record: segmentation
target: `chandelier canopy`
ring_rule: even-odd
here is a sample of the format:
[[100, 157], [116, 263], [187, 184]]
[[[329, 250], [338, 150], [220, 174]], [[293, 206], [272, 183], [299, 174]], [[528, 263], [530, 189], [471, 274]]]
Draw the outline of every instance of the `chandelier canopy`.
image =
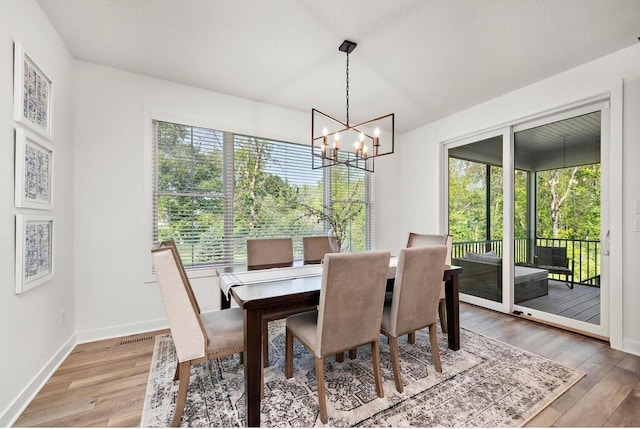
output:
[[316, 109], [312, 109], [312, 168], [317, 169], [341, 164], [371, 172], [374, 172], [374, 158], [394, 153], [394, 113], [351, 125], [349, 118], [349, 55], [358, 44], [347, 40], [340, 45], [339, 50], [346, 53], [346, 122], [342, 121], [323, 113]]

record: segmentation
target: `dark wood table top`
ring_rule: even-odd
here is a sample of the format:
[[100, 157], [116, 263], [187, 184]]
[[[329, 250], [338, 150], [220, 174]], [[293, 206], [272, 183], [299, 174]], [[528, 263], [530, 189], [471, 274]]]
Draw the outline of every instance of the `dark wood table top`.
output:
[[[243, 307], [251, 306], [251, 303], [260, 303], [261, 306], [267, 306], [272, 303], [277, 302], [280, 298], [285, 297], [292, 300], [296, 294], [307, 294], [311, 292], [319, 292], [321, 288], [321, 284], [322, 276], [320, 275], [289, 279], [270, 280], [248, 284], [233, 285], [230, 291], [237, 303]], [[248, 272], [246, 266], [232, 266], [230, 267], [223, 267], [216, 270], [218, 274], [229, 273], [240, 274], [238, 273]], [[462, 267], [446, 265], [444, 272], [444, 281], [454, 272], [462, 271]], [[395, 268], [396, 259], [390, 262], [390, 268]], [[390, 278], [394, 278], [395, 271], [390, 270]], [[257, 271], [249, 271], [253, 274]], [[301, 264], [293, 266], [303, 266]]]

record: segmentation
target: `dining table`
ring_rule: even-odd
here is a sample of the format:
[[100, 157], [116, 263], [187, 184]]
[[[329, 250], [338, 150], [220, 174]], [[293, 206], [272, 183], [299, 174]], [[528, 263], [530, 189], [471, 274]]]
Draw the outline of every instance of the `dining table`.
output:
[[[218, 274], [222, 309], [230, 308], [232, 298], [245, 312], [245, 344], [244, 361], [246, 413], [246, 425], [253, 427], [260, 426], [260, 409], [262, 381], [262, 318], [273, 313], [292, 312], [298, 309], [303, 310], [318, 304], [322, 280], [322, 265], [303, 265], [296, 263], [288, 267], [254, 270], [248, 270], [246, 266], [239, 265], [216, 268]], [[462, 268], [458, 266], [445, 265], [443, 279], [445, 286], [448, 344], [448, 348], [455, 351], [460, 349], [459, 305], [458, 278]], [[388, 277], [390, 286], [395, 276], [397, 257], [391, 257], [389, 266]]]

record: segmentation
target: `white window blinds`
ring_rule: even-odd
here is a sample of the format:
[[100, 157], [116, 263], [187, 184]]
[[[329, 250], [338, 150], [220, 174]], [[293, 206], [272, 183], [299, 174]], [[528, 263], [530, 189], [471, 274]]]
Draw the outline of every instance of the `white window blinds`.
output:
[[171, 238], [175, 240], [185, 266], [214, 265], [246, 262], [246, 239], [260, 237], [294, 237], [294, 258], [302, 258], [302, 236], [327, 234], [329, 227], [310, 214], [309, 207], [323, 210], [332, 207], [352, 209], [353, 215], [348, 225], [349, 245], [352, 250], [364, 250], [372, 247], [371, 206], [369, 175], [363, 171], [339, 167], [317, 170], [311, 170], [311, 151], [309, 146], [275, 141], [154, 120], [155, 148], [154, 201], [154, 242]]

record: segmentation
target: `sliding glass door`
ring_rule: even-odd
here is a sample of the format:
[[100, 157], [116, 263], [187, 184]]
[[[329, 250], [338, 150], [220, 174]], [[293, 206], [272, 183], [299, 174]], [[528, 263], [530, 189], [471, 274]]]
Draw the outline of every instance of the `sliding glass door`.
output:
[[606, 102], [599, 102], [536, 119], [525, 121], [476, 136], [446, 143], [447, 195], [447, 217], [448, 231], [453, 237], [453, 263], [464, 268], [460, 278], [461, 300], [503, 312], [509, 312], [591, 335], [606, 338], [608, 334], [608, 253], [601, 239], [608, 234], [608, 157], [608, 111]]
[[452, 263], [463, 267], [459, 285], [461, 293], [466, 296], [467, 301], [481, 304], [489, 308], [502, 309], [504, 300], [502, 283], [503, 233], [504, 203], [503, 180], [503, 136], [500, 132], [461, 142], [448, 149], [448, 229], [453, 238]]
[[603, 199], [607, 199], [603, 164], [603, 140], [602, 123], [607, 111], [599, 105], [556, 116], [541, 122], [526, 123], [514, 127], [515, 200], [514, 219], [514, 311], [526, 316], [599, 336], [606, 336], [606, 326], [602, 326], [602, 306], [608, 286], [602, 275], [603, 265], [602, 232], [607, 230], [606, 214], [603, 219]]

